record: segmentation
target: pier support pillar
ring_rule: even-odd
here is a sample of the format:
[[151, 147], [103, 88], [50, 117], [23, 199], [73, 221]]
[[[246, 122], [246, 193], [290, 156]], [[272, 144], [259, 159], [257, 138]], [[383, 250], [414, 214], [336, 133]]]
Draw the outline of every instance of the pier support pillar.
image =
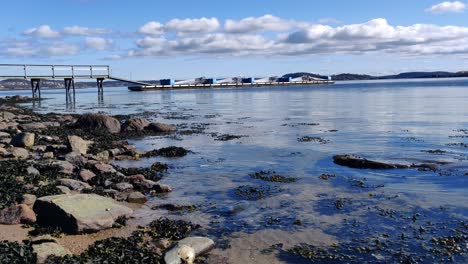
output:
[[[64, 81], [65, 88], [66, 94], [66, 101], [68, 102], [72, 100], [72, 98], [74, 103], [75, 99], [75, 94], [76, 96], [75, 89], [75, 83], [73, 78], [65, 78]], [[73, 94], [72, 93], [71, 95], [71, 90], [73, 90]], [[72, 96], [72, 94], [73, 95], [73, 99]]]
[[41, 98], [40, 81], [42, 79], [31, 79], [31, 83], [32, 93], [33, 98], [37, 98], [35, 97]]
[[104, 99], [102, 98], [104, 98], [103, 93], [104, 92], [103, 89], [103, 84], [104, 78], [97, 78], [96, 81], [97, 79], [98, 96], [98, 103], [103, 104]]

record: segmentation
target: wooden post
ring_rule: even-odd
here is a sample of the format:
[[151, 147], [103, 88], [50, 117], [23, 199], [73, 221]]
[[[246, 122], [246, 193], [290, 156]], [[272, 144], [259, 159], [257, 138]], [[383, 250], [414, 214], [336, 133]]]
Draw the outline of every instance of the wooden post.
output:
[[40, 81], [40, 79], [31, 79], [31, 83], [32, 93], [33, 98], [35, 98], [37, 94], [39, 98], [41, 98]]

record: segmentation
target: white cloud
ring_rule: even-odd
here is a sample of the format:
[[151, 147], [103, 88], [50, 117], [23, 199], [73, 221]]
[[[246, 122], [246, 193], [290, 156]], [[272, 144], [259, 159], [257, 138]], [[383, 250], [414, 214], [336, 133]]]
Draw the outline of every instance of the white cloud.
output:
[[110, 32], [111, 31], [103, 28], [92, 28], [77, 26], [70, 26], [68, 27], [63, 28], [62, 32], [67, 35], [96, 35], [105, 34]]
[[54, 56], [66, 56], [73, 55], [77, 54], [79, 50], [78, 46], [74, 44], [64, 43], [55, 43], [50, 46], [45, 48], [45, 52], [49, 55]]
[[260, 17], [251, 17], [245, 18], [239, 21], [231, 20], [230, 19], [226, 20], [224, 27], [225, 31], [231, 33], [246, 33], [266, 31], [276, 31], [274, 32], [286, 31], [294, 27], [297, 23], [293, 21], [289, 20], [282, 19], [278, 17], [268, 14]]
[[[230, 25], [225, 32], [191, 35], [182, 35], [167, 39], [162, 36], [156, 38], [148, 37], [137, 40], [137, 47], [128, 52], [128, 56], [173, 56], [180, 55], [184, 56], [197, 55], [228, 56], [294, 56], [320, 54], [358, 54], [374, 52], [397, 54], [402, 56], [468, 53], [468, 27], [452, 26], [442, 26], [427, 24], [417, 24], [406, 26], [397, 26], [389, 24], [386, 19], [379, 18], [358, 24], [352, 24], [334, 27], [329, 25], [296, 22], [292, 25], [278, 27], [272, 23], [259, 26], [251, 18], [241, 20], [236, 26]], [[264, 34], [257, 31], [274, 30], [280, 32], [285, 30], [290, 26], [289, 32], [276, 35]], [[285, 19], [275, 18], [276, 21]]]
[[447, 1], [434, 5], [426, 10], [426, 12], [433, 13], [433, 14], [452, 13], [459, 13], [463, 12], [466, 8], [466, 7], [465, 3], [458, 1], [451, 2]]
[[155, 21], [151, 21], [139, 28], [138, 32], [143, 34], [154, 35], [160, 35], [164, 33], [163, 25], [160, 23]]
[[104, 39], [106, 38], [96, 37], [86, 37], [85, 42], [87, 47], [94, 50], [101, 51], [106, 49], [112, 44], [112, 40]]
[[212, 32], [218, 30], [220, 27], [220, 23], [215, 17], [209, 18], [202, 17], [204, 18], [186, 19], [173, 19], [167, 22], [164, 27], [166, 31], [171, 31], [187, 33], [188, 32]]
[[58, 38], [60, 35], [60, 33], [56, 31], [52, 30], [52, 28], [48, 25], [41, 25], [41, 26], [33, 28], [28, 29], [25, 31], [24, 32], [25, 35], [33, 36], [41, 38]]

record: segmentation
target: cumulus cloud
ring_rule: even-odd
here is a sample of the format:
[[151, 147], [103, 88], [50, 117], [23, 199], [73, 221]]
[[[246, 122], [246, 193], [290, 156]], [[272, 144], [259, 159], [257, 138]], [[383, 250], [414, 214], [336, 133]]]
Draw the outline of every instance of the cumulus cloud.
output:
[[[147, 37], [137, 40], [137, 47], [128, 52], [128, 56], [161, 56], [184, 55], [243, 56], [279, 56], [283, 55], [288, 56], [319, 54], [335, 54], [339, 53], [352, 54], [359, 54], [373, 52], [380, 52], [407, 55], [461, 54], [468, 51], [468, 27], [452, 26], [442, 26], [427, 24], [417, 24], [406, 26], [390, 25], [386, 19], [378, 18], [363, 23], [346, 25], [333, 27], [329, 25], [296, 22], [292, 25], [278, 27], [271, 23], [260, 26], [255, 23], [256, 19], [249, 18], [239, 21], [237, 25], [231, 24], [225, 28], [225, 32], [221, 32], [188, 36], [179, 36], [173, 39]], [[264, 34], [260, 31], [275, 31], [279, 33], [289, 28], [289, 32], [276, 35]], [[272, 20], [285, 20], [276, 18]]]
[[451, 2], [447, 1], [434, 5], [426, 10], [426, 12], [433, 13], [433, 14], [452, 13], [459, 13], [463, 12], [466, 8], [466, 7], [465, 3], [458, 1]]
[[167, 31], [172, 31], [185, 33], [190, 32], [212, 32], [218, 30], [220, 26], [219, 20], [213, 17], [209, 18], [202, 17], [204, 18], [186, 19], [173, 19], [167, 22], [163, 28]]
[[78, 53], [79, 49], [79, 48], [76, 44], [63, 43], [59, 42], [61, 43], [54, 43], [50, 46], [45, 48], [46, 53], [49, 55], [53, 56], [57, 56], [74, 55]]
[[151, 21], [147, 23], [139, 28], [138, 32], [142, 34], [153, 35], [159, 35], [164, 33], [163, 25], [160, 23], [155, 21]]
[[277, 32], [282, 31], [286, 31], [290, 29], [297, 24], [296, 22], [289, 20], [282, 19], [272, 15], [268, 14], [260, 17], [249, 17], [238, 21], [227, 19], [224, 25], [225, 31], [231, 33], [247, 33], [265, 31], [275, 31]]
[[98, 35], [105, 34], [110, 32], [111, 31], [103, 28], [91, 28], [79, 26], [74, 25], [76, 26], [71, 26], [63, 28], [62, 32], [67, 35], [84, 35], [82, 36], [89, 35]]
[[60, 37], [60, 33], [56, 31], [55, 31], [48, 25], [41, 25], [41, 26], [33, 28], [28, 29], [22, 33], [25, 35], [32, 36], [33, 36], [41, 38], [56, 38]]
[[93, 49], [99, 51], [105, 50], [111, 45], [113, 41], [111, 40], [100, 37], [86, 37], [85, 42], [87, 47], [91, 49]]

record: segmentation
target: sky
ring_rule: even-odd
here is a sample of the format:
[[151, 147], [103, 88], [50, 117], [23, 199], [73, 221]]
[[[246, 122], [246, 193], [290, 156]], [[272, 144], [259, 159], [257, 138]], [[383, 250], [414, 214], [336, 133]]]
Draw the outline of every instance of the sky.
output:
[[353, 73], [381, 75], [410, 71], [468, 71], [468, 2], [461, 1], [419, 0], [355, 0], [351, 1], [337, 0], [318, 1], [312, 0], [239, 0], [235, 1], [181, 0], [162, 1], [156, 0], [40, 0], [4, 0], [2, 6], [0, 20], [0, 63], [81, 64], [102, 64], [111, 66], [113, 75], [132, 79], [193, 78], [202, 76], [219, 78], [233, 76], [265, 77], [294, 72], [311, 72], [326, 75], [341, 73]]

